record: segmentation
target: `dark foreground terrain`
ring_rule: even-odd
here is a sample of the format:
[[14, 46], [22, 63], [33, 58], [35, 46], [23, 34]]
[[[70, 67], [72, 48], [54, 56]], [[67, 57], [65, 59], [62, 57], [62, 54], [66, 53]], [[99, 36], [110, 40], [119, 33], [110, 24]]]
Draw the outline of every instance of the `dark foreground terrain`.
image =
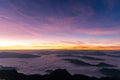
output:
[[26, 74], [19, 73], [15, 70], [0, 70], [0, 80], [120, 80], [119, 78], [113, 77], [109, 78], [111, 77], [103, 77], [99, 78], [86, 76], [85, 75], [77, 74], [71, 75], [67, 70], [63, 69], [58, 69], [53, 71], [49, 74], [43, 75], [24, 75]]

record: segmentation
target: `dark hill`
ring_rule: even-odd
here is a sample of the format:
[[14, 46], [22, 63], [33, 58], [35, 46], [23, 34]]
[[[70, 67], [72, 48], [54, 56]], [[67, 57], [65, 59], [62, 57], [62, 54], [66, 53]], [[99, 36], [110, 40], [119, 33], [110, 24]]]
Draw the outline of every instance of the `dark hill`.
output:
[[12, 52], [0, 52], [0, 58], [34, 58], [39, 57], [41, 56], [30, 54], [25, 54]]
[[106, 76], [119, 78], [119, 80], [120, 80], [120, 70], [118, 69], [110, 69], [104, 68], [100, 70], [102, 74], [106, 75]]
[[54, 71], [49, 74], [43, 75], [27, 75], [19, 73], [15, 70], [0, 70], [0, 80], [120, 80], [115, 78], [110, 77], [112, 78], [108, 77], [100, 77], [102, 78], [91, 77], [79, 74], [71, 75], [67, 70], [63, 69], [58, 69]]
[[117, 67], [114, 65], [109, 64], [102, 62], [94, 66], [101, 67]]

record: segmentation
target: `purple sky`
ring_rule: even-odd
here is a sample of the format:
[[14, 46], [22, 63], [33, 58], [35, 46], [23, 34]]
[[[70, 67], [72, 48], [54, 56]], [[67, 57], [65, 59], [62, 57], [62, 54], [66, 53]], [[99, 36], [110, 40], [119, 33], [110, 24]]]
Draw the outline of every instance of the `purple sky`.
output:
[[0, 0], [0, 44], [1, 46], [10, 45], [25, 45], [38, 46], [45, 45], [43, 46], [50, 45], [93, 45], [102, 46], [100, 45], [119, 47], [120, 45], [120, 0]]

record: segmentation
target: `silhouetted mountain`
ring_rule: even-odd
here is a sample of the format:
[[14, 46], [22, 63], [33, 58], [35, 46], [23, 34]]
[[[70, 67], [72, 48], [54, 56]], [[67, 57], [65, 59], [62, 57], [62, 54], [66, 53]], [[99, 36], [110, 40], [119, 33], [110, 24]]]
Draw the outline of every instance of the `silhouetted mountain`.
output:
[[59, 50], [55, 52], [58, 54], [66, 54], [70, 55], [75, 54], [81, 54], [83, 52], [76, 50]]
[[106, 55], [104, 52], [100, 51], [96, 51], [91, 54], [98, 56], [102, 56]]
[[96, 64], [91, 64], [87, 62], [81, 61], [83, 60], [73, 59], [62, 59], [69, 62], [75, 65], [80, 66], [89, 66], [102, 67], [117, 67], [114, 65], [108, 64], [103, 62]]
[[104, 68], [100, 70], [102, 73], [103, 74], [110, 77], [114, 77], [119, 78], [119, 80], [120, 80], [120, 74], [120, 70], [116, 69], [110, 69]]
[[120, 55], [109, 55], [107, 56], [113, 57], [120, 58]]
[[59, 57], [80, 57], [72, 54], [60, 54], [56, 56]]
[[72, 80], [72, 76], [67, 70], [63, 69], [58, 69], [56, 70], [52, 72], [51, 72], [49, 76], [51, 77], [48, 77], [52, 79], [50, 80]]
[[16, 70], [16, 67], [8, 67], [0, 66], [0, 70]]
[[120, 51], [115, 51], [110, 54], [119, 55], [120, 55]]
[[19, 73], [15, 70], [0, 70], [0, 80], [120, 80], [118, 79], [113, 77], [109, 78], [111, 77], [100, 77], [102, 78], [91, 77], [79, 74], [71, 75], [67, 70], [63, 69], [58, 69], [54, 71], [49, 74], [43, 75], [27, 75], [20, 73]]
[[109, 64], [102, 62], [98, 64], [95, 66], [102, 67], [117, 67], [114, 65]]
[[0, 54], [0, 58], [34, 58], [39, 57], [41, 56], [30, 54], [25, 54], [21, 53], [9, 52], [1, 52]]
[[101, 61], [102, 60], [103, 62], [104, 59], [92, 57], [90, 56], [82, 56], [70, 54], [60, 54], [56, 56], [59, 57], [75, 57], [84, 59], [91, 60], [97, 60]]
[[105, 60], [103, 59], [97, 58], [88, 56], [80, 56], [81, 58], [91, 60]]
[[106, 54], [102, 51], [86, 51], [81, 55], [87, 55], [100, 56], [104, 56], [108, 54]]
[[47, 70], [44, 72], [50, 73], [54, 70]]
[[81, 60], [73, 59], [62, 59], [69, 62], [75, 65], [82, 66], [95, 66], [93, 65], [88, 63]]

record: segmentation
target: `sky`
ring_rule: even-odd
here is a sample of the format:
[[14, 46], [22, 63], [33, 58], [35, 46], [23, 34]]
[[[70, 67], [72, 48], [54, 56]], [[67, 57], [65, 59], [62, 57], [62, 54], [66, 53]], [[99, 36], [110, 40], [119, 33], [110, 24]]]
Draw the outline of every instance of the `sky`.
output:
[[95, 49], [116, 50], [120, 50], [120, 0], [0, 0], [0, 49]]

